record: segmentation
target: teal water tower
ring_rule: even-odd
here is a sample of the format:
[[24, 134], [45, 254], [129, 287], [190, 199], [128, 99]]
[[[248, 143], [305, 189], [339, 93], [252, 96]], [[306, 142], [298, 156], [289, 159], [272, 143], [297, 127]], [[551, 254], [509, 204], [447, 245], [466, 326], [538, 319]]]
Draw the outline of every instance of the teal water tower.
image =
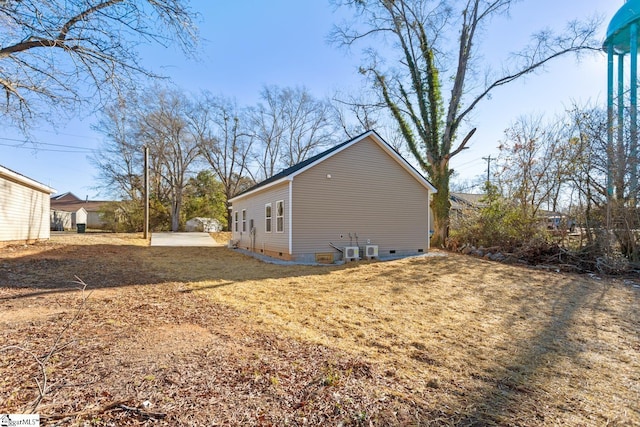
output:
[[[625, 119], [624, 121], [625, 103], [625, 56], [629, 54], [629, 139], [629, 153], [630, 157], [629, 168], [629, 187], [631, 199], [635, 201], [638, 190], [638, 111], [637, 107], [638, 89], [638, 44], [640, 20], [640, 0], [627, 0], [614, 16], [609, 24], [603, 48], [608, 53], [608, 90], [607, 95], [609, 164], [607, 189], [609, 198], [614, 196], [613, 181], [614, 170], [620, 173], [620, 165], [614, 165], [611, 158], [613, 151], [620, 153], [624, 146]], [[616, 148], [614, 151], [614, 130], [617, 134]], [[617, 76], [615, 76], [614, 66], [617, 61]], [[616, 198], [622, 198], [624, 194], [616, 194]], [[617, 114], [613, 111], [617, 105]]]

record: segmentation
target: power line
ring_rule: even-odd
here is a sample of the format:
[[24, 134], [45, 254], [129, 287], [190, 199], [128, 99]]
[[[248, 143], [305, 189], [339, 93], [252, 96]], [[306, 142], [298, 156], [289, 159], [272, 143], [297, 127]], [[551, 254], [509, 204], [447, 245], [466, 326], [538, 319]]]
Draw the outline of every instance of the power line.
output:
[[454, 166], [457, 168], [459, 168], [473, 163], [477, 162], [481, 160], [480, 158], [476, 158], [476, 159], [471, 160], [461, 164]]
[[62, 132], [43, 129], [41, 129], [36, 132], [41, 133], [47, 133], [55, 135], [68, 136], [78, 138], [88, 139], [92, 139], [100, 142], [100, 138], [96, 136], [79, 135], [77, 134]]
[[93, 150], [93, 148], [86, 147], [75, 145], [51, 144], [53, 143], [47, 142], [31, 141], [24, 139], [8, 138], [0, 136], [0, 139], [7, 141], [12, 141], [19, 142], [24, 144], [45, 145], [54, 147], [73, 148], [87, 150]]
[[[57, 151], [65, 153], [92, 153], [96, 151], [95, 149], [91, 148], [71, 145], [57, 144], [53, 144], [45, 142], [27, 141], [28, 140], [10, 138], [0, 137], [0, 140], [8, 141], [12, 141], [19, 142], [19, 144], [6, 144], [0, 143], [1, 146], [7, 147], [18, 148], [27, 150], [48, 151]], [[39, 148], [40, 144], [49, 147], [69, 148], [72, 150], [57, 150], [49, 148]], [[25, 144], [32, 144], [30, 145], [23, 145]]]
[[6, 144], [0, 143], [0, 146], [2, 146], [19, 149], [34, 150], [40, 152], [54, 152], [71, 153], [75, 153], [90, 154], [95, 152], [96, 150], [82, 148], [74, 150], [57, 149], [45, 148], [30, 147], [26, 146], [11, 144]]

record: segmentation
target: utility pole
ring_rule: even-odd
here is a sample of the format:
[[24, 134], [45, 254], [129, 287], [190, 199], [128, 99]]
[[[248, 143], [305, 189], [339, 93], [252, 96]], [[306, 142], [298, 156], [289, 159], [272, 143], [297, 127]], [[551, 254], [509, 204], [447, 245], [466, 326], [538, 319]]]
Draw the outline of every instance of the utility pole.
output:
[[489, 183], [490, 183], [490, 167], [492, 158], [490, 154], [488, 157], [482, 157], [483, 160], [487, 161], [487, 177], [486, 182]]
[[144, 239], [149, 239], [149, 149], [146, 144], [144, 147], [144, 226], [143, 235]]

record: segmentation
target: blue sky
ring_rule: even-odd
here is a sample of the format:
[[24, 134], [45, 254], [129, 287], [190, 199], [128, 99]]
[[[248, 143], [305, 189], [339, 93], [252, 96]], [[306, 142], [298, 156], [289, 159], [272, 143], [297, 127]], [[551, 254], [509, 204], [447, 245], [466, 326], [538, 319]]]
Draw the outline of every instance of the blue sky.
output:
[[[170, 77], [178, 87], [195, 93], [202, 89], [236, 99], [240, 106], [257, 103], [262, 85], [305, 86], [317, 97], [330, 96], [335, 90], [350, 91], [360, 87], [358, 50], [346, 53], [328, 45], [326, 39], [333, 25], [344, 18], [333, 11], [327, 0], [247, 0], [225, 1], [200, 0], [191, 2], [193, 9], [202, 14], [200, 25], [202, 39], [199, 61], [188, 60], [175, 48], [151, 47], [140, 51], [149, 67]], [[458, 171], [460, 179], [471, 179], [486, 172], [486, 163], [481, 157], [497, 154], [498, 143], [509, 124], [522, 115], [545, 113], [549, 118], [574, 102], [606, 103], [606, 59], [604, 54], [583, 59], [579, 64], [571, 56], [551, 64], [544, 72], [504, 87], [494, 92], [491, 100], [481, 103], [473, 115], [473, 123], [478, 129], [471, 142], [470, 148], [452, 160], [452, 167]], [[40, 145], [38, 149], [6, 146], [18, 144], [22, 136], [6, 128], [0, 139], [0, 164], [55, 188], [60, 193], [70, 191], [81, 197], [100, 199], [105, 194], [95, 189], [97, 173], [87, 159], [87, 154], [100, 146], [102, 135], [90, 129], [99, 117], [77, 117], [54, 131], [47, 123], [33, 131], [34, 139], [40, 142], [65, 146]], [[508, 52], [516, 51], [526, 43], [533, 32], [546, 28], [561, 29], [571, 19], [602, 15], [605, 21], [599, 32], [603, 40], [608, 21], [623, 4], [623, 0], [528, 0], [514, 4], [510, 19], [495, 19], [483, 43], [483, 57], [498, 68]]]

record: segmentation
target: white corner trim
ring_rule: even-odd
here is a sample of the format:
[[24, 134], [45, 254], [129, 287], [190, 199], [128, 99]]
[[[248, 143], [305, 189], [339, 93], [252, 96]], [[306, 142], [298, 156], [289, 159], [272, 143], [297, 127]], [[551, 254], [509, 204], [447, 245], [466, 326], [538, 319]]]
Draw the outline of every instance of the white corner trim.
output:
[[288, 226], [288, 251], [289, 255], [292, 255], [292, 199], [293, 179], [290, 178], [288, 188]]
[[426, 235], [427, 243], [427, 252], [431, 251], [430, 250], [431, 228], [431, 200], [432, 196], [430, 191], [428, 192], [427, 203], [427, 237]]

